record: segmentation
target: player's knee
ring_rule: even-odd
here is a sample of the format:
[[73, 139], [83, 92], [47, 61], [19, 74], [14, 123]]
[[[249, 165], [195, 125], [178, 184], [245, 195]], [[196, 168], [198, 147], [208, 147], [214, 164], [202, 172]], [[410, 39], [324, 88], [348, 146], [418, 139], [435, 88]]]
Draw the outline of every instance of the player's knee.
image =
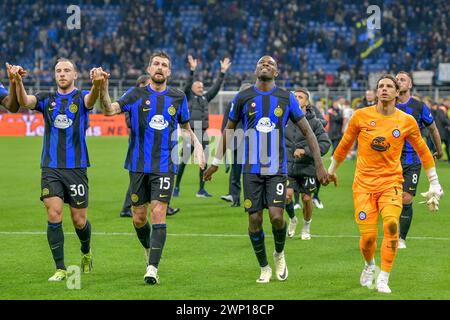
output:
[[308, 194], [302, 194], [302, 200], [303, 202], [307, 202], [311, 200], [311, 196]]
[[366, 233], [368, 234], [363, 234], [362, 239], [363, 245], [368, 247], [372, 246], [376, 243], [377, 239], [377, 237], [376, 233]]
[[87, 219], [86, 218], [86, 217], [78, 217], [73, 219], [73, 224], [76, 229], [83, 229], [86, 224]]
[[283, 227], [284, 220], [283, 219], [283, 215], [275, 215], [270, 217], [271, 224], [275, 226], [275, 227], [279, 229]]
[[165, 215], [167, 211], [167, 206], [162, 205], [158, 205], [153, 208], [152, 209], [152, 216], [161, 217]]
[[383, 228], [385, 232], [385, 234], [387, 234], [391, 236], [396, 236], [398, 233], [398, 226], [399, 222], [398, 218], [392, 217], [386, 217], [383, 221]]
[[137, 226], [139, 227], [144, 225], [147, 221], [147, 212], [146, 208], [142, 207], [133, 207], [133, 223]]
[[48, 218], [48, 220], [52, 222], [55, 221], [60, 221], [62, 216], [62, 208], [54, 206], [52, 206], [47, 208]]
[[404, 192], [403, 195], [402, 200], [403, 204], [411, 204], [413, 201], [413, 195], [407, 192]]

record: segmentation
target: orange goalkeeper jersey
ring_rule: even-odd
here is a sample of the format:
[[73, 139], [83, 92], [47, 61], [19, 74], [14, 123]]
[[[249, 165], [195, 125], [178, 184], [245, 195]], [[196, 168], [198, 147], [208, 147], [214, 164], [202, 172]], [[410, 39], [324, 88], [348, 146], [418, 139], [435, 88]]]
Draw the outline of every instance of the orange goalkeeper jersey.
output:
[[358, 145], [357, 162], [353, 186], [353, 192], [379, 192], [395, 186], [401, 186], [403, 181], [402, 169], [400, 159], [405, 140], [409, 141], [418, 154], [426, 170], [435, 166], [433, 156], [423, 140], [416, 120], [411, 116], [397, 109], [392, 115], [386, 116], [377, 112], [376, 105], [355, 111], [343, 136], [333, 156], [338, 161], [344, 161], [355, 140], [358, 139]]

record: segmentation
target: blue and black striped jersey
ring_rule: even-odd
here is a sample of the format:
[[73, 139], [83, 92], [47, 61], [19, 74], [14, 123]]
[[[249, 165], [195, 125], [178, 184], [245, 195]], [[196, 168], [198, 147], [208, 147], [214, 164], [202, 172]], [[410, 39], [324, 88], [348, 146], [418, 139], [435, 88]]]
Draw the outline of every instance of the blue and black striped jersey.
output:
[[75, 89], [67, 94], [54, 93], [44, 94], [36, 93], [37, 103], [34, 109], [43, 113], [45, 125], [43, 148], [41, 160], [41, 167], [73, 169], [74, 168], [85, 168], [90, 166], [85, 137], [89, 121], [89, 109], [85, 108], [84, 97], [90, 92], [86, 90], [82, 91]]
[[[433, 117], [429, 109], [426, 104], [412, 97], [404, 104], [397, 103], [397, 108], [406, 113], [413, 116], [416, 120], [420, 129], [422, 129], [424, 126], [427, 127], [433, 123], [434, 121]], [[405, 144], [402, 151], [401, 159], [402, 165], [420, 164], [421, 162], [419, 157], [409, 142], [405, 140]]]
[[285, 127], [289, 117], [296, 124], [304, 115], [294, 95], [287, 91], [279, 88], [275, 86], [272, 90], [266, 92], [258, 90], [255, 85], [249, 88], [238, 93], [233, 100], [231, 109], [229, 115], [229, 120], [235, 122], [242, 121], [244, 133], [244, 149], [242, 162], [238, 159], [239, 163], [243, 163], [243, 172], [267, 175], [276, 174], [287, 174], [286, 166], [287, 160], [285, 142]]
[[177, 89], [168, 88], [162, 92], [153, 91], [149, 85], [144, 88], [133, 88], [129, 90], [120, 98], [118, 102], [123, 112], [128, 112], [131, 125], [129, 145], [124, 167], [131, 172], [156, 173], [177, 173], [178, 155], [178, 151], [177, 147], [178, 141], [178, 124], [183, 124], [189, 121], [189, 113], [186, 96], [183, 92]]
[[6, 88], [5, 88], [1, 82], [0, 83], [0, 105], [4, 98], [6, 98], [8, 96], [8, 92]]

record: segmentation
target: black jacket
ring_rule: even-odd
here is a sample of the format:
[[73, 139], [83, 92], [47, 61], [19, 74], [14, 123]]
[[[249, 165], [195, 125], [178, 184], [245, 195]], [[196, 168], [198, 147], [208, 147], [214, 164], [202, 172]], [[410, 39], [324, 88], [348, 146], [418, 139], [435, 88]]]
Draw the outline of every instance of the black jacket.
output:
[[328, 111], [329, 117], [329, 127], [328, 134], [330, 139], [332, 140], [339, 139], [342, 137], [343, 115], [342, 111], [338, 108], [334, 109], [336, 108], [331, 107]]
[[[316, 173], [313, 156], [306, 139], [297, 126], [291, 121], [289, 121], [286, 127], [285, 135], [286, 141], [287, 162], [288, 176], [308, 176], [315, 177]], [[321, 156], [325, 155], [328, 151], [331, 145], [330, 140], [320, 120], [316, 117], [312, 108], [308, 105], [306, 112], [306, 118], [310, 125], [312, 130], [317, 138], [320, 150]], [[300, 158], [294, 158], [294, 153], [296, 149], [305, 149], [305, 154]]]
[[188, 79], [184, 89], [187, 98], [189, 111], [190, 111], [190, 124], [191, 128], [194, 128], [194, 121], [202, 121], [202, 129], [205, 130], [209, 127], [209, 118], [208, 103], [216, 96], [219, 91], [224, 79], [225, 74], [221, 72], [216, 80], [210, 89], [202, 96], [198, 96], [194, 94], [191, 88], [194, 81], [194, 73], [195, 72], [191, 71]]

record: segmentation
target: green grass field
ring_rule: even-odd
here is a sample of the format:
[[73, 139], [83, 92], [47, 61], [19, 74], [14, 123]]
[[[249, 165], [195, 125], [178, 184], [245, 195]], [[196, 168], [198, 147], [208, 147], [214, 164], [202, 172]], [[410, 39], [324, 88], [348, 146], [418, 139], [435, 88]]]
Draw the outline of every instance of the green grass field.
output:
[[[92, 245], [94, 256], [94, 272], [81, 277], [81, 290], [68, 290], [65, 283], [50, 283], [46, 280], [55, 271], [46, 237], [46, 213], [40, 199], [40, 159], [42, 138], [0, 138], [1, 203], [0, 208], [0, 299], [151, 299], [178, 300], [201, 299], [284, 299], [289, 300], [312, 299], [450, 299], [450, 168], [440, 161], [438, 169], [441, 184], [448, 194], [442, 199], [439, 213], [434, 215], [427, 212], [424, 206], [416, 204], [413, 223], [408, 240], [408, 248], [398, 252], [390, 282], [392, 295], [383, 295], [359, 286], [359, 277], [363, 264], [358, 248], [359, 238], [354, 218], [351, 186], [355, 161], [346, 161], [339, 170], [340, 186], [322, 188], [321, 196], [326, 208], [314, 212], [312, 226], [313, 240], [287, 239], [285, 251], [290, 275], [286, 282], [278, 282], [274, 276], [269, 284], [261, 285], [254, 282], [259, 275], [259, 267], [247, 234], [247, 215], [242, 208], [231, 208], [219, 198], [228, 191], [227, 177], [222, 167], [206, 188], [214, 197], [207, 200], [194, 197], [198, 187], [198, 169], [192, 165], [187, 167], [181, 188], [180, 198], [173, 198], [172, 206], [181, 207], [181, 212], [167, 219], [168, 235], [164, 252], [159, 269], [161, 284], [157, 286], [144, 285], [145, 262], [142, 248], [136, 236], [130, 218], [120, 218], [119, 213], [128, 184], [128, 174], [123, 168], [127, 142], [127, 138], [87, 138], [92, 167], [88, 170], [90, 185], [90, 203], [88, 213], [93, 228]], [[78, 265], [80, 261], [79, 244], [66, 207], [64, 212], [65, 250], [66, 265]], [[273, 267], [273, 239], [267, 213], [265, 214], [266, 245], [270, 263]], [[426, 175], [423, 171], [419, 191], [427, 189]], [[377, 264], [380, 260], [378, 247], [376, 254]]]

